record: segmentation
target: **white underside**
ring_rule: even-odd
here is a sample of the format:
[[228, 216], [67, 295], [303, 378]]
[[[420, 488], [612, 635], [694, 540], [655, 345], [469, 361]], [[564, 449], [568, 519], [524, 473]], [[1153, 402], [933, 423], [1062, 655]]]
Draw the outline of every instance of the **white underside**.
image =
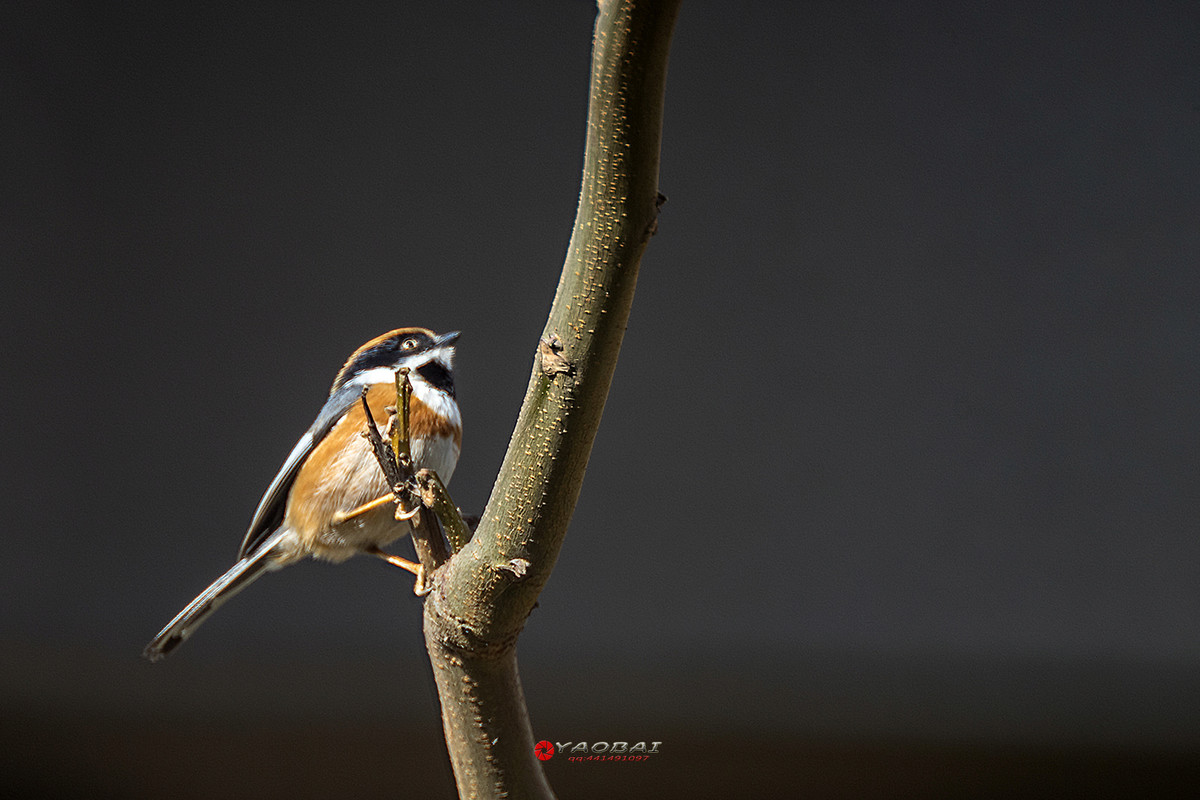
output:
[[414, 463], [418, 468], [430, 469], [437, 473], [443, 484], [448, 485], [455, 469], [460, 452], [460, 448], [451, 437], [438, 437], [426, 439], [418, 439], [413, 442], [413, 457]]

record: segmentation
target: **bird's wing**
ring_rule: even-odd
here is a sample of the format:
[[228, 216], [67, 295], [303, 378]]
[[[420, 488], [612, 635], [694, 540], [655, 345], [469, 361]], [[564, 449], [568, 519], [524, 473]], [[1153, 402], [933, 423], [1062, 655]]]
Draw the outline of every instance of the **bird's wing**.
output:
[[303, 463], [316, 445], [320, 443], [334, 425], [359, 398], [362, 388], [354, 383], [341, 387], [332, 393], [313, 424], [297, 443], [267, 489], [259, 504], [240, 548], [239, 558], [244, 558], [252, 554], [283, 522], [288, 494]]

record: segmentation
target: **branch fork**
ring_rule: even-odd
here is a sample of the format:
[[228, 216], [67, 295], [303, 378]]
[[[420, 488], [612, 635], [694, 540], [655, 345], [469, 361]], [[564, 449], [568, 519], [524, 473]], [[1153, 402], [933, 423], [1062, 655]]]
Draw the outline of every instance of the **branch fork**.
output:
[[370, 442], [374, 456], [391, 488], [391, 499], [396, 505], [395, 520], [409, 522], [412, 528], [411, 535], [420, 567], [416, 574], [415, 595], [424, 596], [431, 592], [436, 571], [469, 541], [471, 533], [441, 480], [433, 470], [423, 469], [414, 473], [411, 451], [409, 411], [412, 387], [408, 368], [402, 367], [395, 373], [396, 404], [387, 408], [389, 419], [386, 427], [387, 439], [380, 433], [367, 404], [365, 387], [360, 399], [366, 416], [366, 428], [362, 435]]

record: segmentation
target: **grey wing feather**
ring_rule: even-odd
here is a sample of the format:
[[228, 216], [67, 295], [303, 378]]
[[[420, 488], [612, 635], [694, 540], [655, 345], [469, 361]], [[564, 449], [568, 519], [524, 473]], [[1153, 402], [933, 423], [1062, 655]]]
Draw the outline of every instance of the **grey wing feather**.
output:
[[327, 401], [313, 424], [297, 443], [261, 499], [241, 546], [238, 558], [245, 558], [252, 554], [283, 522], [288, 494], [304, 461], [334, 425], [354, 403], [358, 402], [363, 387], [355, 384], [350, 384], [337, 389]]

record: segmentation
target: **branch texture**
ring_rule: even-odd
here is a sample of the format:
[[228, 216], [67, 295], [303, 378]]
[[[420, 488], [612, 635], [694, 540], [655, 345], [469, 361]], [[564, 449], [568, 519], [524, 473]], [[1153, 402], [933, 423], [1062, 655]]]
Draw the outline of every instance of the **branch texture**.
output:
[[443, 724], [461, 797], [553, 797], [533, 751], [533, 739], [517, 672], [514, 644], [554, 566], [577, 499], [609, 389], [632, 304], [641, 254], [655, 229], [659, 204], [658, 175], [664, 91], [669, 44], [680, 0], [601, 0], [594, 36], [585, 162], [577, 218], [553, 305], [541, 339], [524, 402], [503, 464], [474, 538], [438, 572], [425, 607], [425, 634], [443, 709]]

